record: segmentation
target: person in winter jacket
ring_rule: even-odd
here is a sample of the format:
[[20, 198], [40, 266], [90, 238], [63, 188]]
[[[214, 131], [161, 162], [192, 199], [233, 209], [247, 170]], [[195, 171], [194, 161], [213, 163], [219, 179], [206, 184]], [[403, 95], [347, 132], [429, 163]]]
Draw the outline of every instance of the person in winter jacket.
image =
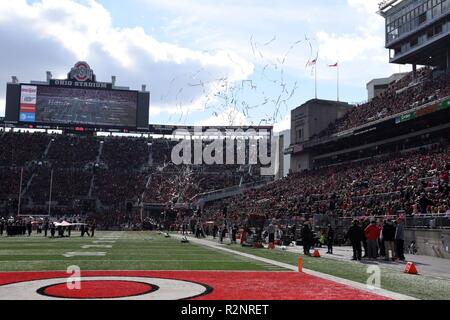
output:
[[377, 259], [378, 253], [378, 239], [380, 235], [381, 230], [376, 224], [376, 220], [372, 218], [370, 225], [365, 228], [364, 233], [367, 240], [368, 254], [368, 258], [371, 259]]
[[310, 250], [314, 240], [314, 235], [310, 226], [310, 222], [306, 220], [302, 228], [302, 233], [301, 237], [302, 237], [303, 246], [304, 254], [310, 256]]
[[356, 218], [352, 224], [352, 225], [347, 232], [346, 237], [345, 235], [346, 240], [350, 240], [351, 243], [353, 248], [353, 256], [352, 260], [361, 260], [362, 253], [362, 249], [361, 242], [362, 242], [364, 238], [364, 234], [363, 229], [359, 226], [359, 222]]
[[385, 220], [382, 231], [383, 240], [385, 245], [385, 260], [389, 262], [389, 252], [391, 252], [391, 256], [392, 260], [395, 260], [396, 256], [395, 245], [395, 235], [396, 229], [392, 221], [388, 220]]
[[334, 230], [331, 225], [330, 223], [328, 226], [326, 241], [327, 241], [327, 245], [328, 249], [327, 254], [333, 254], [333, 250], [334, 236]]
[[405, 261], [404, 250], [404, 229], [405, 225], [404, 223], [404, 219], [400, 218], [397, 221], [397, 226], [395, 234], [396, 250], [397, 256], [401, 261]]

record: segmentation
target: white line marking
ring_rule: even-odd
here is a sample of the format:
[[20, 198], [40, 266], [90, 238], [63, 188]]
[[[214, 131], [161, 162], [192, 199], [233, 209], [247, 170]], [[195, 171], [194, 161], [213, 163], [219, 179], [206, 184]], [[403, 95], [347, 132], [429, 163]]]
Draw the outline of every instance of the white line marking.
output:
[[83, 257], [83, 256], [87, 257], [94, 256], [106, 256], [106, 252], [68, 252], [62, 255], [65, 257], [79, 257], [77, 256]]
[[84, 245], [80, 248], [84, 249], [99, 248], [108, 249], [112, 248], [112, 245]]

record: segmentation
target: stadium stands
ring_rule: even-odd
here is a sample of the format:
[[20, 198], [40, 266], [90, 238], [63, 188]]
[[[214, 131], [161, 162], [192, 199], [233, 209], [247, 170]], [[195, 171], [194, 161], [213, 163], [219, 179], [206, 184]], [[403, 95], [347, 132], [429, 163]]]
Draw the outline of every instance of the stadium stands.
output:
[[337, 166], [327, 167], [308, 172], [298, 173], [259, 189], [253, 189], [240, 196], [209, 205], [206, 210], [207, 217], [221, 216], [221, 210], [225, 205], [229, 205], [229, 211], [238, 221], [242, 221], [251, 214], [263, 215], [267, 219], [287, 219], [297, 215], [330, 214], [341, 216], [372, 216], [397, 215], [403, 213], [409, 215], [422, 213], [437, 214], [444, 214], [450, 209], [449, 186], [450, 154], [450, 144], [446, 142], [425, 147], [402, 153], [393, 153], [358, 162], [353, 162]]
[[367, 103], [357, 106], [347, 113], [345, 116], [330, 124], [328, 128], [318, 134], [315, 138], [322, 138], [337, 133], [361, 126], [367, 123], [409, 110], [432, 101], [444, 98], [450, 95], [450, 74], [446, 73], [435, 73], [429, 68], [423, 68], [418, 71], [416, 77], [411, 73], [390, 85], [380, 96]]
[[[2, 182], [0, 189], [0, 215], [11, 215], [17, 213], [21, 168], [24, 168], [21, 203], [21, 214], [47, 214], [50, 197], [50, 184], [52, 184], [51, 212], [56, 215], [70, 215], [90, 212], [101, 216], [106, 212], [113, 213], [114, 218], [109, 214], [105, 214], [105, 223], [112, 225], [122, 219], [130, 202], [134, 206], [142, 201], [163, 206], [176, 203], [187, 203], [195, 196], [202, 193], [222, 189], [257, 180], [257, 167], [249, 171], [248, 167], [235, 165], [225, 166], [174, 166], [170, 160], [172, 148], [176, 142], [164, 139], [155, 139], [107, 137], [100, 137], [68, 134], [56, 135], [21, 133], [4, 133], [1, 137], [0, 145], [5, 149], [1, 156], [0, 175]], [[86, 208], [85, 202], [97, 203]]]
[[[168, 208], [175, 204], [191, 204], [192, 198], [197, 200], [204, 194], [261, 180], [258, 166], [222, 165], [173, 165], [170, 160], [172, 149], [177, 142], [165, 139], [102, 137], [69, 134], [55, 135], [7, 132], [0, 135], [0, 176], [5, 183], [1, 184], [0, 190], [1, 212], [10, 214], [17, 211], [21, 167], [24, 168], [21, 211], [30, 213], [47, 210], [50, 193], [50, 178], [53, 172], [52, 204], [54, 212], [65, 214], [91, 212], [104, 217], [105, 223], [112, 225], [128, 219], [130, 202], [134, 208], [142, 202]], [[449, 141], [437, 134], [419, 136], [414, 139], [379, 146], [339, 158], [339, 164], [330, 157], [315, 161], [315, 170], [290, 175], [286, 178], [268, 185], [248, 190], [244, 194], [207, 204], [204, 211], [205, 217], [220, 221], [224, 205], [230, 206], [228, 218], [242, 222], [252, 215], [259, 215], [267, 218], [287, 218], [299, 215], [325, 214], [344, 217], [357, 216], [411, 214], [445, 214], [449, 209], [449, 195], [448, 176], [450, 168], [450, 152]], [[408, 110], [433, 100], [450, 96], [450, 76], [446, 73], [438, 73], [428, 68], [419, 70], [416, 78], [411, 74], [394, 83], [379, 97], [366, 104], [354, 108], [318, 136], [325, 136], [360, 126], [366, 123]]]

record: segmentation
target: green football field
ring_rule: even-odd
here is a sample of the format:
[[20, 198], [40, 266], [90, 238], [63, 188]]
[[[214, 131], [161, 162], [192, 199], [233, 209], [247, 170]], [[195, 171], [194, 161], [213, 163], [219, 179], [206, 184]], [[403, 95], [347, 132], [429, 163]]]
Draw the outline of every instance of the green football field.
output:
[[[173, 237], [167, 238], [157, 232], [97, 232], [94, 238], [87, 237], [81, 238], [79, 233], [73, 232], [71, 238], [45, 238], [41, 235], [34, 234], [30, 237], [0, 237], [0, 272], [17, 271], [65, 271], [70, 266], [78, 266], [83, 270], [122, 270], [141, 270], [145, 271], [162, 270], [170, 270], [243, 271], [291, 271], [274, 265], [190, 242], [185, 244]], [[422, 299], [450, 299], [450, 281], [420, 275], [416, 276], [408, 275], [391, 269], [381, 268], [381, 285], [384, 289]], [[365, 283], [368, 277], [366, 265], [330, 259], [303, 257], [304, 268], [316, 271], [361, 283]], [[285, 263], [295, 266], [299, 255], [287, 251], [243, 248], [238, 245], [227, 245], [226, 248]]]
[[[190, 243], [184, 244], [172, 238], [166, 238], [158, 233], [142, 232], [96, 232], [95, 238], [81, 237], [79, 233], [74, 232], [70, 238], [45, 238], [41, 235], [34, 234], [30, 237], [0, 237], [0, 271], [41, 271], [66, 270], [69, 266], [76, 265], [83, 270], [225, 270], [279, 271], [285, 269], [239, 256]], [[105, 238], [119, 236], [113, 244]], [[103, 254], [100, 256], [83, 256], [83, 254], [97, 254]]]

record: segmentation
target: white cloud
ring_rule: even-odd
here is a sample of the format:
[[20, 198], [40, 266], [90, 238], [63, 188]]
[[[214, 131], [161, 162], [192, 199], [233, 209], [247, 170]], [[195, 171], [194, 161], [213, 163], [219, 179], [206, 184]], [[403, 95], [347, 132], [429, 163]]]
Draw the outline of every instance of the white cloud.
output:
[[282, 132], [286, 130], [290, 130], [291, 126], [291, 115], [289, 112], [284, 119], [274, 125], [273, 131], [278, 133]]
[[237, 110], [233, 108], [229, 108], [220, 113], [216, 113], [211, 117], [203, 121], [201, 121], [196, 125], [201, 126], [245, 126], [249, 124], [244, 114]]
[[0, 99], [0, 116], [4, 116], [5, 112], [6, 103], [5, 99], [1, 98]]
[[[117, 75], [119, 85], [129, 85], [134, 88], [140, 88], [141, 83], [146, 83], [152, 94], [152, 102], [162, 107], [160, 113], [173, 112], [181, 107], [187, 112], [199, 109], [199, 103], [205, 95], [213, 90], [212, 85], [198, 86], [188, 86], [193, 82], [207, 82], [213, 79], [226, 77], [230, 82], [245, 79], [253, 70], [253, 65], [234, 52], [226, 51], [219, 51], [212, 53], [199, 51], [160, 41], [147, 33], [141, 27], [125, 28], [115, 27], [110, 13], [101, 5], [93, 0], [88, 0], [81, 3], [70, 0], [42, 0], [31, 5], [23, 0], [16, 1], [0, 1], [0, 43], [8, 43], [8, 50], [0, 50], [0, 69], [4, 78], [17, 74], [22, 82], [43, 79], [46, 70], [52, 71], [54, 75], [66, 74], [75, 61], [84, 59], [90, 63], [100, 81], [108, 81], [111, 75]], [[4, 88], [0, 88], [0, 96], [4, 96]], [[234, 62], [229, 61], [232, 56]]]

